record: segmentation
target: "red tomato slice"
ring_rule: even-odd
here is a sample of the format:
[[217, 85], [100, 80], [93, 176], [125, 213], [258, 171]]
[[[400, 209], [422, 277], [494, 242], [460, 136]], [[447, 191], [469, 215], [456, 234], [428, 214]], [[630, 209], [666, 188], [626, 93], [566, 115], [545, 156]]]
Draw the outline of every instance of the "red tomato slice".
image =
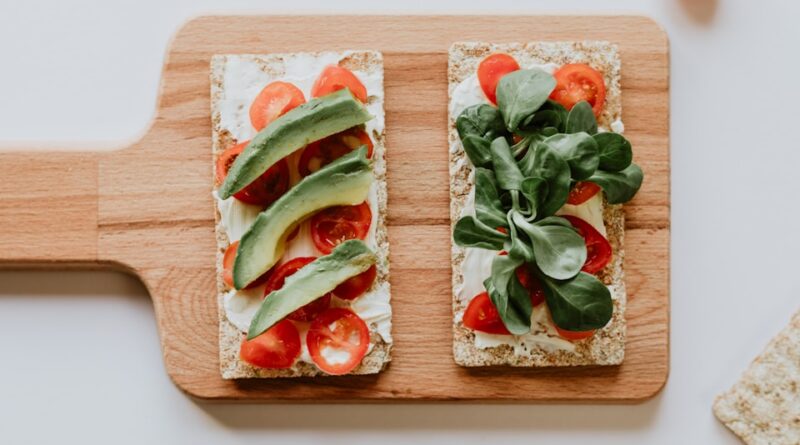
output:
[[306, 102], [305, 98], [301, 90], [291, 83], [277, 81], [271, 83], [264, 87], [251, 105], [249, 110], [249, 114], [252, 126], [259, 132], [277, 118], [294, 108]]
[[342, 156], [363, 145], [368, 147], [367, 157], [371, 159], [373, 152], [373, 144], [368, 134], [362, 129], [358, 127], [354, 127], [310, 144], [304, 149], [301, 155], [298, 167], [299, 172], [301, 176], [305, 177]]
[[376, 266], [372, 266], [364, 272], [345, 281], [338, 285], [333, 291], [334, 294], [341, 299], [348, 300], [354, 300], [368, 290], [372, 285], [376, 279], [377, 271]]
[[482, 292], [474, 297], [469, 303], [465, 311], [463, 318], [463, 323], [465, 327], [478, 331], [494, 334], [498, 334], [511, 335], [503, 323], [496, 308], [492, 302], [487, 292]]
[[301, 353], [301, 343], [299, 333], [296, 327], [289, 320], [283, 320], [252, 340], [243, 339], [240, 349], [240, 358], [246, 362], [258, 367], [276, 369], [290, 368]]
[[[254, 205], [267, 206], [271, 204], [289, 189], [289, 171], [288, 164], [284, 158], [271, 167], [258, 178], [250, 184], [233, 196], [243, 202]], [[250, 141], [245, 141], [234, 146], [226, 150], [218, 157], [216, 165], [216, 178], [217, 184], [222, 183], [234, 161], [247, 145]]]
[[566, 64], [554, 72], [554, 76], [556, 80], [556, 87], [549, 97], [564, 106], [567, 110], [571, 110], [574, 105], [581, 101], [586, 101], [591, 105], [595, 115], [599, 117], [605, 101], [606, 91], [603, 75], [586, 64]]
[[366, 89], [362, 83], [351, 71], [346, 68], [335, 65], [328, 65], [316, 80], [311, 90], [311, 96], [316, 98], [324, 96], [344, 88], [348, 88], [357, 99], [363, 103], [367, 103], [367, 93]]
[[[224, 254], [223, 259], [223, 280], [228, 287], [232, 288], [234, 287], [233, 280], [233, 267], [239, 244], [239, 241], [235, 241], [229, 245]], [[259, 286], [265, 282], [269, 275], [269, 271], [268, 271], [244, 289], [251, 289]]]
[[312, 359], [319, 369], [329, 374], [336, 375], [346, 374], [358, 366], [365, 355], [369, 345], [369, 331], [365, 322], [352, 311], [345, 308], [331, 308], [321, 314], [312, 322], [306, 338], [308, 349]]
[[545, 301], [545, 296], [542, 284], [536, 275], [530, 271], [530, 269], [524, 264], [516, 269], [515, 272], [518, 279], [522, 285], [529, 293], [532, 305], [533, 306], [537, 306]]
[[477, 76], [481, 87], [488, 100], [493, 104], [496, 104], [496, 89], [498, 84], [502, 77], [509, 73], [520, 69], [519, 65], [513, 57], [507, 54], [492, 54], [481, 61], [477, 70]]
[[[317, 259], [313, 257], [297, 257], [277, 267], [270, 275], [267, 281], [264, 295], [266, 299], [272, 292], [282, 288], [287, 277], [292, 275], [304, 266]], [[316, 316], [329, 308], [331, 300], [331, 294], [329, 293], [301, 307], [289, 314], [286, 318], [296, 321], [307, 322], [315, 318]]]
[[597, 194], [602, 188], [593, 182], [580, 181], [575, 183], [573, 187], [571, 188], [568, 196], [567, 203], [573, 205], [579, 205], [587, 201]]
[[368, 202], [359, 205], [351, 206], [338, 206], [325, 209], [312, 216], [311, 221], [311, 231], [312, 239], [317, 249], [328, 255], [339, 244], [350, 239], [365, 239], [371, 224], [372, 214]]
[[559, 335], [563, 338], [571, 341], [575, 341], [585, 339], [590, 337], [594, 335], [595, 330], [583, 331], [570, 331], [562, 329], [557, 326], [556, 325], [556, 329]]
[[579, 218], [573, 216], [566, 215], [562, 216], [567, 219], [584, 239], [586, 244], [587, 254], [587, 258], [582, 270], [591, 274], [595, 274], [603, 270], [610, 261], [612, 256], [612, 247], [606, 238], [601, 234], [589, 223]]

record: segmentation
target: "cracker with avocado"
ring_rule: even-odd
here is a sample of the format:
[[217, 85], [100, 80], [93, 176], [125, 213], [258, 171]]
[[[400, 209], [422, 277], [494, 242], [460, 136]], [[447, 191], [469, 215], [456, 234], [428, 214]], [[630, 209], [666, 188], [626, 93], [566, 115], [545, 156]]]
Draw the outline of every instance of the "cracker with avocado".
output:
[[751, 364], [736, 384], [727, 391], [717, 397], [713, 406], [713, 410], [717, 418], [721, 421], [747, 444], [791, 445], [800, 443], [800, 312], [796, 312], [789, 325], [771, 341], [763, 352]]
[[[365, 106], [370, 116], [358, 118], [359, 122], [369, 119], [364, 128], [374, 145], [370, 166], [372, 179], [368, 194], [372, 217], [370, 233], [365, 242], [376, 258], [377, 278], [366, 294], [351, 302], [333, 298], [332, 306], [350, 307], [363, 318], [370, 330], [369, 350], [359, 365], [349, 374], [375, 374], [385, 368], [391, 359], [391, 309], [389, 303], [388, 239], [386, 225], [386, 181], [384, 116], [383, 109], [383, 61], [381, 53], [372, 51], [329, 52], [255, 55], [214, 55], [210, 63], [213, 173], [218, 159], [223, 152], [238, 143], [264, 136], [269, 127], [259, 133], [252, 128], [248, 114], [249, 106], [260, 90], [270, 82], [283, 81], [292, 83], [304, 92], [306, 100], [311, 100], [311, 85], [324, 67], [333, 64], [349, 69], [365, 84], [368, 96]], [[217, 257], [217, 296], [219, 315], [220, 370], [224, 379], [294, 377], [327, 375], [313, 364], [305, 345], [305, 328], [299, 327], [302, 345], [301, 355], [290, 369], [270, 369], [255, 367], [239, 359], [240, 346], [246, 335], [252, 313], [237, 313], [230, 296], [233, 291], [223, 279], [223, 256], [231, 241], [229, 234], [235, 232], [235, 240], [242, 236], [242, 225], [262, 224], [264, 231], [279, 230], [294, 226], [294, 221], [281, 222], [279, 218], [294, 218], [310, 209], [266, 209], [279, 216], [257, 218], [264, 210], [235, 204], [239, 207], [231, 206], [230, 197], [225, 205], [219, 195], [226, 193], [218, 180], [214, 180]], [[289, 194], [293, 189], [298, 201], [323, 208], [338, 200], [347, 199], [347, 193], [339, 193], [336, 198], [327, 201], [315, 191], [297, 190], [295, 186], [300, 180], [298, 166], [303, 148], [293, 149], [299, 139], [284, 131], [275, 137], [285, 138], [278, 149], [290, 152], [287, 159], [291, 176]], [[310, 231], [307, 218], [300, 225], [300, 237], [308, 237], [308, 245], [295, 243], [293, 256], [323, 256], [310, 242]], [[254, 272], [243, 268], [233, 278], [239, 285], [250, 281]], [[263, 256], [256, 247], [249, 253], [265, 265], [274, 263], [275, 258]], [[326, 122], [340, 121], [337, 125], [347, 125], [340, 113], [332, 112]], [[316, 127], [301, 137], [315, 138], [322, 130]], [[260, 296], [253, 294], [253, 305], [260, 307]], [[352, 195], [351, 199], [363, 199], [362, 190]], [[337, 128], [325, 130], [335, 134]], [[359, 301], [370, 295], [370, 301]], [[355, 188], [364, 185], [355, 181]]]
[[[453, 354], [457, 364], [468, 367], [503, 365], [522, 367], [540, 367], [598, 365], [617, 365], [623, 362], [625, 345], [625, 320], [626, 292], [623, 278], [624, 246], [624, 214], [621, 205], [610, 205], [603, 203], [602, 217], [608, 238], [613, 250], [613, 259], [599, 275], [599, 279], [609, 288], [614, 309], [609, 323], [589, 339], [571, 343], [557, 336], [552, 327], [547, 328], [546, 313], [531, 323], [536, 338], [514, 346], [484, 341], [476, 345], [476, 332], [465, 327], [462, 320], [469, 299], [459, 298], [457, 292], [465, 284], [465, 274], [470, 274], [464, 268], [466, 248], [453, 244], [451, 257], [453, 297]], [[589, 42], [543, 42], [500, 44], [461, 42], [452, 45], [449, 52], [448, 76], [450, 105], [449, 111], [450, 215], [453, 226], [464, 214], [464, 209], [473, 198], [475, 177], [474, 168], [465, 152], [456, 127], [456, 120], [463, 107], [464, 90], [468, 89], [473, 98], [483, 98], [474, 76], [479, 63], [487, 56], [494, 53], [506, 53], [514, 57], [522, 69], [538, 66], [552, 65], [559, 66], [570, 63], [586, 63], [603, 75], [607, 91], [605, 106], [597, 121], [599, 127], [607, 131], [621, 132], [620, 61], [616, 46], [607, 42], [593, 41]], [[539, 322], [538, 332], [533, 328]]]

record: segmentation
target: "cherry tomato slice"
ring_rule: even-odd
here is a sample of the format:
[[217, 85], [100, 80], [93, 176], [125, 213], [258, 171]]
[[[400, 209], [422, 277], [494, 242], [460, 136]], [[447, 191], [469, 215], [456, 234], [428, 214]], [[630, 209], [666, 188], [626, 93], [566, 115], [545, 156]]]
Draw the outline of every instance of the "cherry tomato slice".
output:
[[291, 83], [276, 81], [265, 86], [255, 99], [249, 110], [249, 114], [252, 126], [259, 132], [277, 118], [294, 108], [306, 102], [305, 98], [301, 90]]
[[487, 98], [492, 104], [496, 104], [496, 89], [498, 84], [502, 77], [509, 73], [520, 69], [519, 65], [513, 57], [507, 54], [493, 54], [483, 59], [478, 66], [477, 73], [478, 80], [483, 91]]
[[612, 257], [612, 247], [606, 238], [601, 234], [589, 223], [575, 216], [564, 215], [563, 217], [567, 219], [584, 239], [586, 244], [587, 254], [587, 258], [582, 270], [587, 273], [595, 274], [603, 270], [610, 261]]
[[545, 296], [542, 284], [536, 275], [529, 269], [527, 265], [523, 264], [515, 270], [515, 274], [522, 285], [529, 293], [532, 306], [537, 306], [545, 301]]
[[339, 244], [350, 239], [365, 239], [371, 224], [372, 214], [368, 202], [359, 205], [351, 206], [338, 206], [325, 209], [315, 214], [311, 219], [311, 231], [312, 239], [317, 249], [327, 255]]
[[597, 194], [602, 188], [593, 182], [580, 181], [575, 183], [573, 187], [571, 188], [568, 196], [567, 203], [573, 205], [579, 205], [587, 201]]
[[373, 144], [368, 134], [362, 128], [355, 127], [309, 144], [302, 152], [298, 166], [298, 169], [301, 176], [305, 177], [342, 156], [363, 145], [368, 147], [367, 157], [371, 159], [373, 152]]
[[[289, 189], [289, 168], [286, 160], [282, 159], [266, 171], [257, 179], [233, 196], [243, 202], [254, 205], [267, 206], [271, 204]], [[218, 157], [216, 165], [216, 180], [217, 184], [222, 183], [227, 175], [230, 168], [238, 156], [242, 152], [250, 141], [245, 141], [234, 146], [226, 150]]]
[[335, 65], [327, 65], [316, 80], [311, 90], [311, 96], [316, 98], [324, 96], [344, 88], [348, 88], [355, 97], [363, 103], [367, 103], [367, 92], [365, 87], [362, 83], [351, 71], [346, 68]]
[[[317, 258], [311, 257], [297, 257], [277, 267], [270, 275], [267, 281], [264, 295], [266, 299], [273, 292], [283, 287], [286, 278], [292, 275], [300, 269]], [[286, 318], [296, 321], [307, 322], [315, 318], [316, 316], [329, 308], [331, 300], [331, 294], [329, 293], [301, 307], [289, 314]]]
[[[235, 241], [228, 246], [223, 256], [223, 280], [226, 285], [231, 288], [234, 288], [233, 279], [233, 267], [239, 244], [239, 241]], [[259, 286], [266, 282], [270, 272], [268, 271], [244, 289], [251, 289]]]
[[331, 308], [319, 315], [311, 324], [306, 339], [308, 349], [312, 359], [319, 369], [329, 374], [336, 375], [346, 374], [356, 368], [366, 354], [369, 344], [369, 331], [367, 326], [361, 318], [351, 310], [344, 308]]
[[553, 73], [557, 85], [549, 97], [564, 106], [567, 110], [571, 110], [574, 105], [581, 101], [586, 101], [591, 105], [595, 115], [600, 116], [605, 101], [606, 89], [602, 74], [586, 64], [565, 64]]
[[301, 343], [299, 333], [296, 327], [289, 320], [283, 320], [252, 340], [243, 339], [240, 349], [240, 358], [244, 361], [258, 367], [276, 369], [290, 368], [301, 353]]
[[376, 279], [377, 274], [377, 270], [376, 266], [372, 266], [364, 272], [349, 279], [341, 283], [333, 290], [333, 294], [344, 300], [353, 300], [360, 296], [370, 288]]
[[478, 331], [494, 334], [498, 334], [511, 335], [503, 323], [496, 308], [492, 302], [487, 292], [482, 292], [474, 297], [469, 303], [465, 311], [463, 318], [463, 323], [465, 327]]
[[583, 331], [570, 331], [562, 329], [557, 326], [556, 325], [556, 329], [559, 335], [563, 338], [571, 341], [575, 341], [585, 339], [590, 337], [594, 335], [595, 330]]

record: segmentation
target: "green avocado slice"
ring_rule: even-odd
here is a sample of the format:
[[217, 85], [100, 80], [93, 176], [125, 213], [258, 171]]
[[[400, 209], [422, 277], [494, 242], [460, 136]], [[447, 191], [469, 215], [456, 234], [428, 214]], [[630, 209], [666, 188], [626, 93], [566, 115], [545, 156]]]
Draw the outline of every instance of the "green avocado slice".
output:
[[312, 142], [340, 132], [352, 127], [365, 123], [373, 118], [362, 103], [353, 96], [349, 89], [344, 89], [312, 100], [291, 110], [271, 123], [256, 135], [235, 160], [218, 191], [221, 198], [226, 199], [246, 187], [281, 159]]
[[350, 278], [364, 272], [377, 262], [377, 256], [360, 240], [349, 240], [340, 244], [328, 255], [320, 257], [300, 269], [295, 273], [286, 278], [284, 285], [280, 289], [269, 294], [263, 301], [252, 321], [247, 335], [247, 339], [253, 339], [264, 332], [291, 313], [301, 307], [332, 291], [340, 284]]
[[254, 222], [241, 238], [233, 268], [233, 280], [235, 289], [242, 289], [257, 279], [277, 263], [284, 251], [287, 236], [296, 225], [316, 211], [333, 206], [360, 204], [366, 200], [373, 180], [373, 174], [370, 162], [366, 157], [367, 149], [362, 146], [306, 177], [302, 180], [265, 210], [259, 214]]

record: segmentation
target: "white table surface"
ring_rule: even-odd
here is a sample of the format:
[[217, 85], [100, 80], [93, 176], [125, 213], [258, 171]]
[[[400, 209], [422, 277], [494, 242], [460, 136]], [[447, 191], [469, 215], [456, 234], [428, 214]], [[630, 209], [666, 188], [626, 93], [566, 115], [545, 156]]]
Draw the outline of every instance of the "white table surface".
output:
[[665, 390], [651, 402], [630, 406], [511, 405], [356, 405], [350, 406], [210, 405], [190, 400], [172, 385], [163, 369], [151, 302], [139, 281], [119, 274], [94, 272], [0, 272], [0, 444], [276, 443], [410, 443], [578, 443], [611, 444], [738, 443], [714, 418], [710, 410], [713, 397], [732, 383], [799, 306], [798, 255], [800, 240], [794, 166], [800, 164], [800, 144], [795, 136], [800, 117], [798, 2], [685, 0], [579, 2], [575, 1], [524, 2], [508, 0], [422, 2], [344, 1], [286, 2], [259, 0], [221, 1], [202, 0], [76, 1], [2, 1], [0, 17], [0, 147], [31, 146], [43, 149], [67, 145], [75, 148], [123, 146], [141, 134], [153, 114], [162, 61], [170, 37], [188, 17], [213, 12], [402, 12], [401, 5], [418, 11], [443, 13], [632, 12], [653, 16], [668, 32], [671, 46], [672, 250], [672, 302], [671, 375]]

